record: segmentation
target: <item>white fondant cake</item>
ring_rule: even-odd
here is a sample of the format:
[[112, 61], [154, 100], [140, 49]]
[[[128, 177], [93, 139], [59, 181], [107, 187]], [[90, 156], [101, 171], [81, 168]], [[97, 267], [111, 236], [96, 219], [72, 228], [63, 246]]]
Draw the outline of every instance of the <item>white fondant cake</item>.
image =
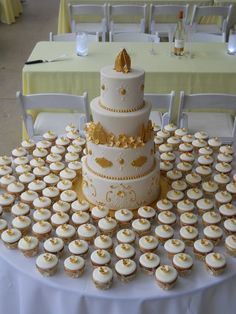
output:
[[159, 192], [159, 161], [155, 155], [155, 151], [152, 126], [149, 117], [151, 109], [151, 105], [144, 102], [143, 96], [144, 82], [144, 71], [137, 68], [132, 68], [128, 73], [118, 72], [111, 66], [101, 69], [101, 95], [91, 101], [91, 109], [94, 122], [88, 124], [86, 128], [87, 146], [87, 150], [88, 154], [82, 158], [82, 166], [83, 182], [82, 187], [84, 195], [89, 202], [96, 205], [105, 205], [110, 208], [116, 210], [124, 208], [129, 209], [136, 209], [141, 206], [148, 205], [156, 200]]

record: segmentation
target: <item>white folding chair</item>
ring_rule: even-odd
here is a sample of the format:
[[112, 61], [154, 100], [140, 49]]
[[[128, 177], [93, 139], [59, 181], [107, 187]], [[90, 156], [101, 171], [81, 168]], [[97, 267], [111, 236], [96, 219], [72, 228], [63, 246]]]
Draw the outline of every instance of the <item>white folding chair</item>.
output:
[[[75, 41], [76, 39], [76, 33], [72, 33], [58, 34], [53, 34], [51, 31], [49, 34], [49, 41]], [[98, 42], [99, 40], [99, 34], [98, 32], [95, 34], [87, 34], [88, 40], [90, 42]]]
[[[89, 4], [69, 4], [70, 19], [71, 27], [72, 32], [85, 32], [93, 34], [100, 33], [98, 34], [102, 36], [102, 41], [105, 41], [107, 29], [107, 5], [105, 4], [101, 5]], [[80, 22], [81, 17], [82, 18], [89, 19], [92, 21], [90, 22]], [[96, 19], [100, 20], [97, 22], [93, 21]]]
[[[65, 128], [68, 124], [72, 123], [77, 126], [82, 135], [83, 133], [83, 129], [86, 123], [90, 121], [88, 98], [87, 92], [82, 93], [84, 95], [60, 94], [53, 93], [47, 94], [33, 94], [24, 96], [19, 90], [16, 94], [17, 100], [22, 110], [22, 115], [26, 129], [30, 138], [37, 140], [41, 139], [42, 135], [49, 130], [53, 131], [57, 134], [65, 134]], [[34, 123], [32, 117], [28, 111], [31, 110], [42, 110], [43, 108], [47, 112], [39, 112]]]
[[171, 122], [172, 115], [174, 102], [175, 94], [174, 90], [173, 92], [172, 90], [169, 94], [165, 94], [145, 93], [144, 96], [144, 100], [152, 104], [152, 108], [150, 116], [150, 119], [154, 125], [157, 125], [163, 127]]
[[[160, 37], [168, 37], [170, 32], [171, 34], [172, 32], [172, 37], [177, 25], [178, 17], [180, 11], [184, 11], [184, 20], [186, 24], [189, 8], [189, 4], [181, 4], [173, 5], [175, 4], [163, 5], [155, 5], [151, 4], [150, 7], [150, 22], [149, 29], [150, 33], [154, 34], [154, 33], [158, 32]], [[170, 17], [173, 22], [167, 22]], [[158, 22], [158, 18], [161, 19], [161, 22]], [[163, 22], [163, 18], [168, 20]]]
[[115, 33], [109, 32], [109, 41], [112, 42], [154, 42], [156, 43], [160, 41], [160, 38], [156, 35], [149, 34], [143, 33], [133, 33], [135, 32], [127, 33]]
[[[231, 19], [233, 5], [225, 6], [202, 6], [194, 5], [192, 16], [190, 24], [194, 28], [195, 32], [202, 32], [214, 34], [221, 34], [225, 33], [228, 34], [229, 28], [228, 30], [230, 18]], [[206, 24], [200, 23], [202, 18], [204, 17], [217, 17], [221, 18], [219, 24], [219, 19], [215, 18], [211, 20], [214, 22], [215, 20], [215, 23], [204, 23]]]
[[189, 37], [188, 35], [187, 41], [190, 42], [203, 42], [201, 43], [207, 42], [205, 43], [214, 42], [225, 43], [226, 41], [226, 35], [224, 31], [222, 34], [213, 34], [201, 32], [195, 32], [190, 30]]
[[[133, 4], [127, 5], [112, 5], [108, 4], [108, 13], [109, 31], [113, 33], [130, 32], [138, 32], [143, 33], [145, 32], [146, 24], [146, 12], [147, 6], [146, 4], [142, 5], [131, 5]], [[123, 19], [125, 18], [129, 21], [123, 23], [114, 21], [118, 18], [119, 18]], [[130, 17], [136, 18], [138, 22], [129, 22]]]
[[[195, 133], [196, 131], [201, 130], [208, 132], [209, 136], [212, 137], [216, 136], [220, 138], [223, 143], [234, 143], [234, 148], [236, 145], [236, 117], [233, 122], [233, 116], [229, 112], [229, 110], [236, 110], [236, 95], [224, 94], [197, 94], [185, 95], [183, 91], [180, 91], [180, 97], [179, 112], [178, 119], [180, 127], [187, 127], [191, 133]], [[190, 112], [187, 110], [197, 110], [197, 112]], [[208, 112], [212, 110], [218, 110], [218, 112]], [[221, 112], [219, 112], [219, 108]]]

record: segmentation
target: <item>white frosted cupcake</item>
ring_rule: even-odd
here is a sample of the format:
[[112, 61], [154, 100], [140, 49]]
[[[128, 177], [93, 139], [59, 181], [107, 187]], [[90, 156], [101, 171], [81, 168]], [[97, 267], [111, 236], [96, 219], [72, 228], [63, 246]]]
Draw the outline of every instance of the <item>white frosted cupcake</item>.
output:
[[123, 244], [118, 244], [115, 248], [115, 254], [118, 259], [134, 259], [136, 252], [133, 246], [129, 244], [125, 243], [127, 244], [121, 243]]
[[44, 253], [44, 254], [39, 255], [36, 260], [36, 267], [39, 272], [44, 276], [51, 276], [55, 274], [57, 270], [58, 262], [58, 258], [56, 255], [48, 253]]
[[66, 147], [70, 144], [70, 140], [66, 137], [58, 137], [55, 142], [56, 145], [58, 145]]
[[188, 143], [181, 143], [179, 146], [179, 151], [182, 153], [191, 153], [193, 151], [193, 147], [192, 144]]
[[94, 223], [98, 223], [99, 220], [106, 217], [109, 213], [109, 208], [101, 205], [100, 205], [93, 207], [91, 211], [91, 216], [93, 220]]
[[155, 136], [154, 139], [154, 141], [156, 149], [158, 149], [160, 145], [164, 143], [164, 139], [163, 138], [159, 136]]
[[36, 236], [39, 240], [40, 241], [44, 240], [50, 237], [51, 236], [52, 228], [51, 224], [49, 222], [45, 221], [39, 221], [34, 224], [33, 224], [32, 228], [32, 232], [34, 236]]
[[0, 219], [0, 234], [1, 236], [2, 232], [8, 229], [8, 224], [6, 220], [4, 219]]
[[[180, 158], [180, 161], [185, 162], [189, 162], [187, 163], [193, 164], [195, 160], [195, 158], [193, 154], [189, 152], [184, 152], [186, 153], [182, 153], [179, 158]], [[187, 145], [187, 143], [184, 144]], [[188, 145], [190, 145], [189, 143]]]
[[86, 143], [86, 139], [80, 136], [76, 137], [72, 142], [72, 144], [79, 146], [82, 146], [80, 147], [84, 148]]
[[70, 253], [77, 256], [77, 255], [82, 257], [85, 258], [87, 257], [89, 250], [89, 246], [87, 242], [83, 240], [73, 240], [73, 241], [69, 243], [68, 248]]
[[100, 249], [93, 251], [90, 257], [91, 261], [93, 267], [108, 266], [110, 264], [111, 260], [111, 256], [109, 252], [105, 250], [101, 249]]
[[185, 251], [185, 244], [182, 240], [176, 239], [170, 239], [165, 242], [164, 247], [167, 253], [168, 257], [172, 260], [172, 259], [175, 254], [182, 253]]
[[212, 171], [211, 167], [205, 166], [198, 166], [197, 168], [196, 166], [196, 170], [195, 168], [196, 173], [200, 175], [203, 181], [209, 180], [211, 176], [212, 172]]
[[181, 140], [180, 138], [175, 136], [172, 136], [167, 139], [167, 143], [172, 145], [173, 149], [174, 150], [178, 150], [179, 146], [180, 142], [181, 144]]
[[183, 253], [179, 253], [179, 254], [174, 255], [172, 263], [175, 268], [180, 276], [182, 276], [189, 275], [193, 267], [193, 261], [192, 257], [188, 254]]
[[75, 171], [71, 169], [69, 169], [68, 167], [66, 168], [61, 171], [60, 171], [59, 175], [62, 180], [69, 180], [73, 181], [76, 177], [77, 175]]
[[161, 243], [163, 244], [168, 240], [172, 238], [173, 238], [174, 234], [174, 230], [171, 226], [167, 225], [160, 225], [155, 228], [155, 235], [160, 242]]
[[182, 227], [181, 227], [179, 232], [180, 234], [180, 236], [186, 245], [191, 246], [193, 246], [193, 244], [198, 237], [198, 229], [196, 227], [190, 226], [184, 226]]
[[51, 223], [54, 228], [56, 228], [61, 225], [66, 224], [69, 222], [70, 218], [68, 214], [63, 212], [58, 212], [54, 214], [51, 217]]
[[62, 239], [57, 237], [53, 237], [46, 240], [43, 245], [44, 251], [47, 253], [51, 253], [57, 255], [59, 257], [61, 257], [63, 253], [64, 247], [64, 243]]
[[226, 237], [225, 242], [225, 249], [227, 253], [231, 256], [236, 257], [236, 236], [234, 235], [230, 235]]
[[175, 131], [177, 130], [177, 126], [175, 124], [171, 123], [168, 124], [164, 126], [164, 130], [170, 133], [170, 135], [174, 135]]
[[236, 217], [236, 206], [231, 203], [226, 203], [228, 204], [224, 204], [219, 207], [219, 211], [223, 219], [234, 218]]
[[211, 275], [216, 276], [220, 275], [221, 274], [225, 271], [227, 264], [226, 265], [226, 260], [223, 254], [215, 252], [214, 253], [210, 253], [206, 256], [205, 261], [205, 263], [207, 270]]
[[187, 196], [191, 201], [195, 203], [200, 199], [203, 197], [203, 191], [201, 189], [197, 188], [190, 188], [192, 189], [188, 189], [187, 192]]
[[5, 246], [9, 249], [16, 249], [19, 241], [22, 235], [20, 231], [18, 229], [10, 228], [12, 229], [7, 229], [2, 232], [1, 234], [1, 238]]
[[21, 157], [22, 156], [26, 156], [27, 154], [27, 150], [25, 148], [21, 147], [16, 147], [18, 148], [13, 149], [11, 153], [12, 153], [13, 158]]
[[236, 199], [236, 181], [234, 181], [230, 182], [230, 183], [226, 185], [226, 189], [232, 196], [233, 201], [235, 201]]
[[52, 207], [53, 211], [56, 212], [62, 212], [67, 213], [69, 212], [71, 207], [69, 203], [64, 201], [58, 200], [60, 201], [55, 202]]
[[31, 167], [30, 165], [26, 164], [21, 164], [23, 165], [19, 165], [15, 168], [15, 172], [18, 177], [24, 173], [26, 172], [30, 172], [32, 168]]
[[50, 186], [43, 189], [42, 194], [44, 197], [48, 197], [53, 202], [57, 201], [59, 197], [60, 193], [59, 189], [57, 187], [53, 186]]
[[195, 214], [191, 212], [186, 212], [180, 215], [180, 225], [183, 226], [197, 226], [198, 222], [198, 216]]
[[47, 197], [40, 197], [36, 198], [33, 202], [33, 205], [35, 209], [38, 209], [43, 208], [50, 209], [51, 207], [51, 199], [50, 199]]
[[154, 236], [148, 235], [150, 236], [144, 236], [139, 239], [139, 247], [140, 251], [144, 253], [147, 252], [154, 252], [157, 248], [159, 244], [159, 241]]
[[211, 147], [207, 146], [205, 147], [200, 148], [198, 152], [200, 156], [205, 155], [212, 155], [213, 153], [213, 149]]
[[82, 211], [84, 212], [88, 212], [90, 210], [90, 206], [88, 202], [84, 200], [79, 200], [79, 199], [75, 201], [71, 204], [71, 208], [72, 212]]
[[221, 153], [217, 155], [217, 159], [219, 162], [223, 162], [230, 163], [233, 161], [233, 156], [231, 154], [225, 153]]
[[73, 129], [70, 131], [66, 133], [68, 134], [66, 134], [68, 139], [71, 140], [73, 140], [81, 136], [80, 135], [80, 134], [78, 130], [77, 129]]
[[29, 172], [25, 172], [19, 176], [19, 182], [21, 182], [25, 187], [29, 186], [27, 185], [34, 180], [35, 180], [35, 175], [33, 173]]
[[10, 156], [2, 155], [4, 156], [0, 156], [0, 166], [5, 166], [3, 165], [10, 166], [11, 166], [12, 162], [12, 158]]
[[25, 235], [29, 233], [31, 224], [31, 219], [27, 216], [17, 216], [12, 220], [12, 224], [13, 228], [17, 229], [22, 233], [20, 234]]
[[7, 186], [7, 192], [10, 194], [15, 196], [16, 197], [17, 197], [23, 192], [25, 188], [24, 184], [21, 183], [17, 181], [12, 183]]
[[51, 153], [58, 154], [62, 156], [64, 156], [66, 150], [64, 146], [59, 145], [55, 145], [51, 147]]
[[43, 148], [36, 147], [33, 151], [32, 154], [33, 157], [36, 158], [40, 158], [44, 160], [45, 160], [47, 155], [48, 155], [48, 153], [47, 149]]
[[33, 218], [35, 222], [44, 221], [49, 221], [49, 220], [51, 216], [51, 211], [47, 209], [43, 208], [42, 208], [35, 210], [33, 214]]
[[172, 162], [168, 161], [164, 161], [160, 162], [160, 170], [162, 175], [166, 176], [167, 172], [173, 169], [174, 166]]
[[193, 201], [192, 203], [189, 199], [185, 199], [177, 203], [177, 210], [179, 214], [185, 213], [186, 212], [190, 212], [194, 211], [195, 207]]
[[173, 207], [173, 206], [172, 202], [167, 199], [163, 199], [159, 200], [156, 204], [158, 212], [159, 211], [171, 211]]
[[194, 136], [190, 134], [186, 134], [181, 137], [182, 142], [187, 143], [192, 143], [194, 139]]
[[28, 188], [29, 190], [34, 191], [38, 193], [40, 195], [42, 194], [42, 190], [46, 187], [46, 183], [42, 180], [33, 180], [33, 181], [29, 183]]
[[229, 218], [231, 219], [226, 219], [224, 222], [224, 227], [226, 234], [230, 234], [228, 235], [235, 234], [236, 232], [236, 219], [234, 218]]
[[40, 141], [39, 141], [36, 143], [36, 147], [39, 148], [45, 149], [47, 150], [48, 148], [49, 150], [52, 145], [52, 143], [50, 141], [46, 140], [42, 140]]
[[160, 159], [163, 161], [168, 161], [172, 163], [174, 163], [176, 159], [176, 155], [172, 152], [164, 152], [166, 153], [162, 153], [160, 156]]
[[26, 236], [22, 238], [21, 238], [18, 243], [18, 249], [22, 252], [25, 257], [32, 257], [37, 255], [39, 250], [39, 240], [35, 237], [30, 236]]
[[148, 219], [146, 220], [152, 221], [154, 220], [156, 216], [156, 212], [155, 209], [150, 206], [143, 206], [138, 209], [138, 216], [141, 218]]
[[215, 174], [213, 178], [214, 180], [218, 185], [220, 190], [224, 190], [226, 189], [226, 185], [230, 182], [230, 178], [227, 174], [221, 173], [217, 173], [219, 174]]
[[142, 218], [138, 218], [140, 219], [135, 219], [132, 223], [132, 227], [134, 231], [135, 231], [138, 236], [142, 236], [148, 234], [150, 232], [151, 228], [151, 224], [149, 220]]
[[222, 144], [221, 140], [219, 138], [215, 137], [214, 138], [210, 138], [208, 141], [208, 145], [215, 151], [218, 151], [220, 147]]
[[149, 252], [142, 254], [139, 259], [139, 265], [142, 271], [147, 274], [149, 275], [153, 275], [158, 267], [159, 267], [160, 263], [160, 257], [156, 254]]
[[210, 211], [214, 209], [214, 203], [212, 199], [206, 198], [202, 198], [197, 201], [196, 206], [197, 207], [200, 214], [204, 214], [205, 212]]
[[111, 236], [113, 236], [117, 228], [117, 222], [114, 218], [107, 216], [106, 217], [99, 220], [98, 223], [98, 227], [101, 233], [104, 234]]
[[56, 186], [60, 179], [59, 176], [55, 175], [57, 174], [51, 173], [50, 174], [44, 177], [43, 180], [47, 185], [47, 186], [51, 187], [49, 186]]
[[161, 154], [167, 152], [172, 152], [173, 150], [173, 146], [171, 144], [165, 143], [163, 145], [162, 143], [159, 147], [159, 153]]
[[118, 243], [122, 243], [133, 244], [135, 241], [135, 234], [133, 230], [127, 229], [122, 229], [117, 232], [116, 236]]
[[63, 162], [59, 161], [60, 162], [55, 162], [50, 164], [49, 167], [52, 173], [57, 174], [57, 175], [65, 168], [65, 164]]
[[178, 128], [177, 130], [176, 128], [174, 135], [179, 137], [182, 138], [183, 136], [188, 134], [188, 129], [186, 128]]
[[207, 132], [203, 131], [199, 131], [195, 133], [194, 136], [196, 139], [208, 140], [209, 136]]
[[68, 163], [68, 168], [75, 171], [77, 174], [80, 174], [82, 169], [82, 163], [80, 161], [76, 160], [74, 161], [72, 161]]
[[168, 290], [172, 288], [175, 284], [177, 280], [178, 276], [178, 274], [176, 270], [173, 266], [167, 265], [162, 265], [158, 267], [155, 273], [155, 278], [160, 288], [164, 290]]
[[81, 146], [74, 143], [73, 145], [73, 143], [69, 145], [67, 149], [68, 152], [77, 153], [79, 156], [82, 152], [82, 148]]
[[202, 262], [205, 258], [205, 257], [207, 254], [212, 252], [214, 248], [213, 242], [207, 239], [199, 239], [194, 242], [193, 251], [195, 256], [198, 260], [202, 260]]
[[45, 161], [41, 158], [38, 157], [37, 159], [37, 157], [30, 160], [30, 166], [33, 168], [43, 166], [45, 165]]
[[70, 256], [64, 260], [64, 268], [65, 272], [69, 277], [73, 278], [77, 278], [81, 276], [84, 272], [85, 266], [85, 262], [83, 258], [79, 256]]
[[177, 217], [176, 217], [175, 213], [174, 213], [170, 211], [163, 211], [158, 214], [158, 220], [160, 223], [161, 224], [172, 226], [175, 225], [176, 221], [177, 221]]
[[132, 211], [125, 209], [121, 209], [116, 211], [115, 212], [115, 218], [117, 221], [120, 227], [125, 227], [129, 226], [133, 218], [133, 214]]
[[56, 133], [50, 130], [46, 132], [43, 134], [43, 136], [44, 140], [54, 143], [57, 138], [57, 137]]
[[77, 198], [77, 195], [75, 191], [71, 190], [65, 190], [67, 191], [63, 191], [60, 195], [60, 199], [63, 201], [70, 203], [74, 202]]
[[29, 160], [30, 159], [26, 156], [21, 156], [23, 157], [19, 157], [15, 158], [13, 162], [15, 166], [28, 164]]
[[184, 162], [186, 161], [182, 162], [179, 162], [177, 165], [177, 170], [181, 171], [181, 172], [183, 175], [188, 173], [192, 171], [192, 164], [188, 162]]
[[61, 180], [57, 183], [57, 187], [61, 192], [72, 189], [72, 187], [73, 185], [71, 180], [67, 180], [63, 179], [65, 180]]
[[156, 134], [156, 136], [162, 138], [165, 143], [166, 141], [170, 136], [170, 133], [167, 131], [163, 129], [161, 130], [159, 130]]
[[86, 212], [80, 211], [76, 211], [78, 212], [73, 213], [72, 218], [71, 216], [72, 222], [73, 223], [75, 227], [77, 227], [83, 224], [88, 223], [90, 219], [90, 215]]
[[203, 233], [204, 235], [207, 239], [212, 241], [215, 245], [219, 244], [223, 237], [223, 232], [221, 228], [219, 226], [215, 225], [208, 225], [210, 226], [206, 226], [203, 230]]
[[30, 190], [26, 190], [25, 192], [21, 193], [20, 198], [21, 202], [22, 202], [31, 206], [32, 206], [35, 199], [39, 196], [37, 192]]
[[0, 194], [0, 206], [1, 206], [3, 211], [6, 212], [10, 211], [10, 209], [13, 204], [15, 200], [15, 196], [11, 194], [7, 193], [2, 193], [4, 194]]
[[218, 184], [215, 182], [211, 180], [209, 181], [203, 182], [202, 184], [202, 188], [204, 192], [205, 196], [212, 198], [218, 190]]
[[21, 202], [14, 204], [11, 208], [11, 213], [14, 217], [21, 216], [26, 216], [30, 214], [30, 209], [29, 205]]
[[65, 160], [67, 163], [75, 161], [79, 161], [79, 154], [75, 152], [69, 152], [65, 154]]
[[221, 152], [219, 153], [224, 153], [233, 155], [234, 154], [234, 150], [232, 146], [233, 145], [224, 145], [222, 146], [221, 146], [219, 150]]
[[112, 284], [113, 276], [113, 274], [112, 269], [106, 266], [101, 266], [103, 267], [97, 267], [97, 268], [93, 270], [93, 274], [92, 275], [93, 281], [97, 289], [106, 290], [110, 288]]
[[16, 177], [12, 175], [8, 174], [3, 176], [0, 179], [0, 188], [5, 189], [6, 189], [8, 185], [16, 181]]
[[175, 180], [177, 181], [173, 181], [171, 185], [172, 190], [174, 190], [184, 192], [187, 188], [188, 187], [187, 183], [183, 180]]
[[79, 227], [78, 228], [77, 232], [80, 239], [83, 240], [87, 241], [87, 242], [92, 244], [93, 243], [97, 233], [97, 229], [94, 225], [90, 224], [84, 224]]
[[215, 166], [215, 170], [220, 173], [229, 174], [230, 174], [231, 170], [232, 172], [232, 168], [231, 164], [224, 162], [219, 162], [221, 163], [216, 163]]
[[204, 166], [209, 166], [209, 167], [213, 165], [214, 160], [212, 156], [210, 155], [202, 155], [200, 156], [199, 156], [197, 160], [199, 165]]
[[204, 213], [202, 217], [203, 226], [204, 225], [206, 226], [211, 225], [219, 225], [221, 222], [221, 216], [218, 212], [214, 211], [209, 211], [205, 213]]
[[137, 268], [136, 264], [133, 260], [129, 259], [120, 259], [115, 265], [115, 269], [118, 279], [124, 282], [128, 282], [134, 278], [136, 274], [137, 270]]
[[43, 179], [44, 177], [50, 173], [50, 169], [46, 166], [41, 166], [39, 167], [35, 167], [33, 170], [34, 176], [35, 174], [36, 178]]
[[174, 169], [169, 171], [168, 171], [166, 175], [169, 183], [171, 184], [173, 181], [180, 180], [183, 176], [182, 172], [180, 170]]
[[192, 141], [192, 144], [195, 152], [198, 152], [199, 149], [207, 146], [207, 142], [205, 140], [201, 139], [196, 139]]
[[56, 235], [63, 240], [65, 244], [66, 244], [73, 240], [75, 236], [76, 232], [75, 227], [69, 224], [62, 224], [56, 228]]
[[216, 205], [219, 207], [224, 204], [230, 203], [232, 200], [232, 196], [229, 192], [224, 190], [225, 191], [220, 191], [215, 194]]
[[106, 235], [101, 235], [97, 237], [96, 237], [94, 241], [94, 245], [96, 249], [99, 249], [106, 250], [111, 253], [113, 249], [113, 243], [112, 238]]
[[184, 198], [184, 193], [182, 191], [176, 190], [169, 190], [166, 195], [167, 199], [169, 200], [175, 205]]

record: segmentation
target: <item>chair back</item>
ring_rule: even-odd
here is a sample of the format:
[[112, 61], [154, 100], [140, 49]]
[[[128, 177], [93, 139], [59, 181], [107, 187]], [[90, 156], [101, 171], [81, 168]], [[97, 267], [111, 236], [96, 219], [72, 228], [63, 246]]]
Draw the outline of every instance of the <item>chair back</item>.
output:
[[207, 43], [212, 42], [225, 43], [226, 41], [226, 36], [225, 32], [221, 34], [213, 34], [201, 32], [193, 32], [189, 31], [191, 32], [188, 37], [187, 41], [192, 42], [205, 42]]
[[135, 32], [127, 33], [129, 32], [121, 33], [115, 33], [109, 32], [109, 41], [112, 42], [153, 42], [159, 42], [159, 37], [155, 35], [143, 33], [133, 33]]
[[[56, 35], [51, 32], [49, 34], [49, 41], [75, 41], [76, 39], [76, 33], [70, 33], [60, 34]], [[99, 34], [98, 32], [95, 34], [87, 34], [88, 40], [88, 42], [99, 42]]]

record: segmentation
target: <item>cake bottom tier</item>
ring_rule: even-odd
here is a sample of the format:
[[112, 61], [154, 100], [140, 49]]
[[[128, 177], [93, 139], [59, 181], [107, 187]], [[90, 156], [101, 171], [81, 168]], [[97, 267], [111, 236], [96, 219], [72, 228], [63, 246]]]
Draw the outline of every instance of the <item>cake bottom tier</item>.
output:
[[82, 186], [82, 190], [85, 197], [89, 202], [95, 205], [99, 205], [99, 204], [107, 206], [111, 209], [116, 210], [125, 208], [128, 209], [136, 209], [141, 206], [148, 205], [152, 203], [158, 198], [160, 186], [160, 182], [159, 163], [157, 162], [153, 170], [148, 174], [142, 177], [135, 179], [120, 180], [110, 179], [104, 178], [94, 173], [87, 167], [86, 162], [86, 155], [82, 159], [82, 175], [83, 179]]

